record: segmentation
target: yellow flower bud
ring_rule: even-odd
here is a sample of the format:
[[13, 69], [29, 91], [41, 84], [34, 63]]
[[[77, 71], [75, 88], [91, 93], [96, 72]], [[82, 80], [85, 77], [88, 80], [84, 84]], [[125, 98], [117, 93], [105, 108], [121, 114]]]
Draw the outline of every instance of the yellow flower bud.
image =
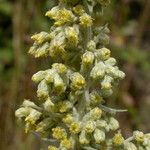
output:
[[52, 131], [52, 135], [54, 138], [59, 140], [62, 139], [66, 138], [67, 134], [66, 136], [66, 132], [65, 129], [64, 129], [60, 127], [55, 127], [57, 128], [53, 128]]
[[97, 129], [95, 129], [94, 134], [94, 138], [97, 144], [99, 144], [105, 140], [105, 132], [101, 130]]
[[143, 142], [144, 140], [144, 133], [139, 131], [134, 131], [133, 134], [134, 139], [138, 142]]
[[113, 66], [115, 67], [111, 66], [107, 66], [106, 72], [112, 76], [113, 78], [118, 79], [123, 79], [125, 77], [125, 73], [119, 70], [118, 67]]
[[97, 107], [93, 109], [90, 111], [90, 118], [94, 120], [100, 119], [102, 114], [102, 110], [99, 108]]
[[31, 37], [31, 39], [35, 41], [39, 44], [43, 44], [42, 43], [50, 40], [51, 38], [50, 34], [49, 34], [46, 32], [41, 32], [37, 34], [36, 34]]
[[79, 22], [80, 20], [80, 25], [84, 27], [89, 27], [93, 24], [93, 20], [90, 15], [89, 15], [85, 13], [81, 16], [80, 15]]
[[101, 60], [107, 60], [109, 58], [111, 53], [109, 49], [105, 48], [100, 48], [102, 49], [98, 49], [95, 53], [96, 57]]
[[34, 56], [35, 56], [35, 54], [39, 46], [37, 43], [34, 43], [33, 46], [31, 46], [28, 52], [30, 54]]
[[95, 79], [100, 79], [104, 77], [105, 73], [105, 66], [103, 62], [100, 62], [94, 66], [91, 71], [90, 75], [93, 79], [97, 80]]
[[62, 119], [65, 124], [69, 125], [73, 122], [73, 118], [71, 114], [68, 114]]
[[75, 14], [80, 15], [81, 15], [85, 12], [82, 5], [78, 5], [74, 7], [73, 6], [73, 10]]
[[119, 132], [116, 134], [115, 134], [112, 140], [114, 145], [121, 145], [123, 143], [124, 139], [121, 133]]
[[101, 83], [101, 89], [108, 90], [112, 88], [111, 82], [113, 81], [113, 78], [109, 76], [106, 75], [104, 78], [104, 79]]
[[25, 121], [31, 124], [35, 124], [35, 123], [39, 118], [40, 120], [40, 118], [42, 114], [42, 113], [34, 109], [32, 109], [30, 113], [26, 118]]
[[37, 82], [35, 83], [42, 81], [45, 77], [47, 73], [46, 71], [40, 71], [38, 72], [32, 76], [32, 81]]
[[52, 66], [52, 68], [56, 69], [57, 72], [61, 74], [66, 73], [67, 69], [65, 65], [60, 63], [54, 63]]
[[53, 69], [48, 69], [46, 72], [45, 79], [46, 83], [53, 83], [55, 74], [57, 72]]
[[91, 52], [87, 52], [83, 54], [82, 59], [82, 64], [85, 65], [89, 65], [93, 63], [94, 59], [94, 54]]
[[36, 132], [41, 133], [41, 134], [45, 133], [48, 128], [53, 124], [53, 121], [49, 118], [45, 118], [47, 119], [44, 119], [39, 123], [36, 125]]
[[96, 125], [94, 121], [90, 121], [86, 122], [84, 129], [87, 133], [92, 133], [95, 129]]
[[96, 48], [96, 43], [92, 40], [88, 42], [87, 46], [87, 50], [90, 51], [94, 51]]
[[80, 129], [80, 127], [79, 123], [75, 122], [71, 123], [71, 124], [69, 128], [69, 129], [71, 133], [76, 133], [74, 134], [79, 133]]
[[55, 110], [55, 106], [53, 102], [52, 102], [50, 98], [48, 98], [43, 105], [45, 110], [48, 112], [54, 112]]
[[43, 56], [47, 56], [49, 48], [49, 43], [47, 42], [45, 43], [37, 48], [37, 49], [34, 54], [35, 58], [38, 58]]
[[55, 20], [55, 21], [54, 25], [57, 26], [61, 26], [65, 24], [65, 23], [69, 23], [73, 21], [74, 20], [74, 16], [72, 12], [70, 10], [64, 9], [66, 8], [61, 9], [57, 7], [52, 8], [50, 11], [49, 10], [46, 14], [46, 16], [47, 16]]
[[83, 132], [82, 130], [79, 136], [79, 140], [80, 144], [89, 144], [90, 142], [90, 141], [84, 129]]
[[71, 84], [72, 89], [76, 90], [80, 90], [84, 87], [85, 83], [85, 80], [83, 76], [77, 72], [76, 72], [72, 74], [71, 79], [72, 83]]
[[15, 116], [19, 118], [26, 117], [30, 114], [30, 110], [32, 110], [28, 107], [23, 108], [25, 107], [20, 107], [22, 108], [17, 109], [15, 113]]
[[115, 118], [111, 117], [110, 116], [109, 123], [109, 128], [112, 130], [117, 130], [119, 127], [119, 123]]
[[61, 93], [65, 91], [66, 87], [61, 77], [57, 74], [55, 74], [54, 79], [54, 88], [56, 92]]
[[71, 146], [71, 142], [66, 138], [62, 140], [61, 139], [60, 146], [61, 148], [65, 148], [66, 150], [70, 150], [72, 145]]
[[97, 92], [93, 92], [91, 93], [90, 94], [90, 99], [91, 101], [90, 102], [92, 105], [96, 105], [102, 102], [103, 100], [103, 99]]
[[111, 57], [105, 61], [106, 66], [107, 65], [114, 66], [116, 63], [116, 59]]
[[56, 57], [57, 59], [60, 55], [61, 58], [65, 58], [64, 57], [66, 53], [63, 45], [59, 45], [59, 43], [54, 43], [56, 44], [51, 45], [49, 49], [49, 53], [51, 57]]
[[55, 18], [57, 13], [58, 13], [59, 9], [59, 7], [57, 6], [55, 7], [54, 7], [50, 10], [46, 12], [45, 16], [46, 16], [53, 19]]
[[67, 29], [66, 27], [65, 33], [67, 41], [68, 44], [72, 46], [77, 46], [77, 45], [79, 41], [78, 35], [78, 31], [77, 31], [72, 27], [68, 27]]
[[96, 127], [99, 128], [105, 128], [107, 126], [107, 122], [105, 120], [99, 119], [101, 120], [97, 120], [96, 123]]
[[39, 84], [38, 86], [37, 95], [39, 98], [44, 99], [48, 98], [49, 96], [49, 89], [47, 84], [45, 80], [42, 80]]
[[66, 112], [72, 108], [72, 104], [68, 101], [61, 101], [63, 102], [59, 102], [58, 105], [59, 111], [62, 113]]

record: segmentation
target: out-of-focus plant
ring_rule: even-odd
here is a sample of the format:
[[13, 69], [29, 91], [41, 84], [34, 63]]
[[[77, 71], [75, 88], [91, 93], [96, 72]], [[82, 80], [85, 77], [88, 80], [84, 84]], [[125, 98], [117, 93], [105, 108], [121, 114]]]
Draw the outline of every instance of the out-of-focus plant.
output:
[[54, 25], [51, 25], [50, 32], [43, 31], [30, 37], [35, 41], [33, 45], [28, 52], [37, 58], [50, 56], [53, 62], [51, 68], [46, 70], [42, 70], [33, 75], [32, 80], [38, 84], [37, 95], [40, 103], [37, 105], [29, 100], [25, 100], [20, 108], [16, 112], [16, 116], [24, 121], [25, 125], [25, 132], [31, 131], [40, 135], [42, 140], [47, 140], [50, 144], [47, 150], [80, 150], [84, 149], [89, 150], [115, 150], [113, 149], [119, 150], [123, 149], [128, 150], [138, 150], [136, 149], [147, 150], [150, 148], [150, 135], [137, 131], [133, 131], [133, 136], [126, 139], [123, 136], [119, 127], [119, 123], [115, 118], [115, 114], [119, 112], [123, 112], [126, 110], [118, 110], [107, 107], [105, 103], [107, 97], [113, 94], [113, 87], [117, 84], [119, 80], [123, 79], [125, 75], [116, 65], [116, 60], [111, 55], [111, 51], [106, 46], [109, 42], [109, 36], [107, 35], [109, 32], [107, 25], [103, 26], [97, 26], [94, 19], [98, 15], [102, 12], [103, 8], [109, 4], [109, 0], [71, 0], [59, 0], [53, 8], [46, 13], [46, 16], [50, 18]]

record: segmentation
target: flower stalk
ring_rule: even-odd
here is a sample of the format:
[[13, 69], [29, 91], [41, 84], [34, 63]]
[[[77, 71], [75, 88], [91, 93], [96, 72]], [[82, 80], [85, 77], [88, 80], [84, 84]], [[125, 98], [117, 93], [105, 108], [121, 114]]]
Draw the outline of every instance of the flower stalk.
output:
[[[108, 34], [109, 30], [106, 25], [98, 27], [95, 24], [95, 15], [97, 11], [94, 6], [98, 6], [101, 8], [105, 7], [109, 4], [109, 0], [61, 0], [50, 10], [45, 15], [53, 22], [49, 32], [42, 32], [34, 35], [30, 38], [35, 42], [28, 52], [36, 58], [41, 57], [50, 57], [54, 61], [50, 68], [46, 70], [42, 70], [33, 75], [32, 80], [38, 84], [37, 92], [37, 96], [41, 104], [38, 106], [29, 100], [25, 100], [20, 108], [16, 112], [16, 116], [25, 122], [25, 132], [32, 132], [40, 136], [42, 140], [49, 142], [48, 150], [105, 150], [122, 150], [139, 149], [148, 150], [150, 147], [150, 136], [139, 131], [135, 131], [132, 138], [125, 140], [123, 137], [119, 128], [119, 124], [114, 115], [118, 112], [123, 112], [127, 110], [118, 110], [110, 108], [105, 105], [106, 98], [112, 95], [114, 85], [120, 80], [124, 78], [125, 74], [117, 67], [115, 58], [111, 57], [111, 51], [105, 47], [109, 42]], [[117, 132], [113, 135], [114, 131]]]

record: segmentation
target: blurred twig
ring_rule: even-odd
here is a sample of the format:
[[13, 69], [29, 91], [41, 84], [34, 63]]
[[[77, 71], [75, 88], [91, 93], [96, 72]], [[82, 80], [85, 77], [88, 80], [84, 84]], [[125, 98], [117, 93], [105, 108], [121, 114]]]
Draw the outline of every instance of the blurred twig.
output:
[[12, 4], [13, 6], [12, 23], [12, 27], [13, 35], [12, 44], [14, 56], [14, 71], [12, 75], [12, 79], [10, 83], [9, 90], [4, 100], [3, 101], [5, 107], [2, 110], [0, 115], [2, 115], [3, 120], [1, 121], [3, 126], [1, 132], [2, 138], [4, 139], [0, 142], [1, 144], [1, 150], [10, 149], [12, 143], [14, 138], [13, 138], [15, 130], [14, 127], [14, 108], [17, 97], [17, 95], [19, 87], [19, 83], [21, 68], [21, 52], [22, 38], [21, 33], [22, 24], [21, 26], [22, 18], [22, 1], [18, 0], [14, 0], [16, 1]]
[[150, 16], [150, 12], [149, 14], [150, 8], [150, 0], [146, 0], [144, 9], [140, 17], [139, 22], [137, 29], [137, 31], [135, 37], [135, 41], [134, 42], [135, 46], [139, 47], [141, 44], [142, 38], [145, 30], [146, 24]]

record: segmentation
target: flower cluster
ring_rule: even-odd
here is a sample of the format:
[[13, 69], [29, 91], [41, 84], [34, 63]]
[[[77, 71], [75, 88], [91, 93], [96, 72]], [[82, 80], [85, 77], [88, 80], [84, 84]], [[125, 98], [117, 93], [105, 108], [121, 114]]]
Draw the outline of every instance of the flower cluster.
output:
[[[32, 36], [31, 38], [34, 42], [33, 46], [30, 48], [29, 53], [36, 57], [50, 57], [54, 62], [49, 69], [39, 71], [32, 76], [32, 81], [38, 84], [37, 93], [37, 97], [39, 101], [39, 106], [29, 100], [25, 100], [20, 108], [16, 112], [16, 116], [25, 122], [25, 132], [35, 132], [41, 136], [41, 139], [47, 139], [50, 143], [48, 150], [80, 150], [84, 149], [89, 150], [99, 150], [107, 149], [111, 150], [115, 149], [134, 150], [148, 150], [150, 147], [150, 135], [137, 131], [136, 130], [131, 138], [125, 140], [119, 129], [119, 124], [114, 115], [117, 111], [105, 106], [105, 98], [109, 96], [113, 93], [113, 88], [119, 80], [123, 79], [126, 75], [117, 67], [116, 60], [111, 55], [111, 51], [105, 47], [109, 42], [109, 38], [108, 36], [109, 30], [107, 26], [97, 27], [94, 22], [94, 9], [96, 5], [101, 5], [102, 8], [109, 4], [109, 0], [59, 0], [58, 5], [54, 7], [45, 14], [53, 23], [50, 29], [50, 32], [41, 32]], [[116, 134], [108, 134], [113, 133], [117, 130]]]

